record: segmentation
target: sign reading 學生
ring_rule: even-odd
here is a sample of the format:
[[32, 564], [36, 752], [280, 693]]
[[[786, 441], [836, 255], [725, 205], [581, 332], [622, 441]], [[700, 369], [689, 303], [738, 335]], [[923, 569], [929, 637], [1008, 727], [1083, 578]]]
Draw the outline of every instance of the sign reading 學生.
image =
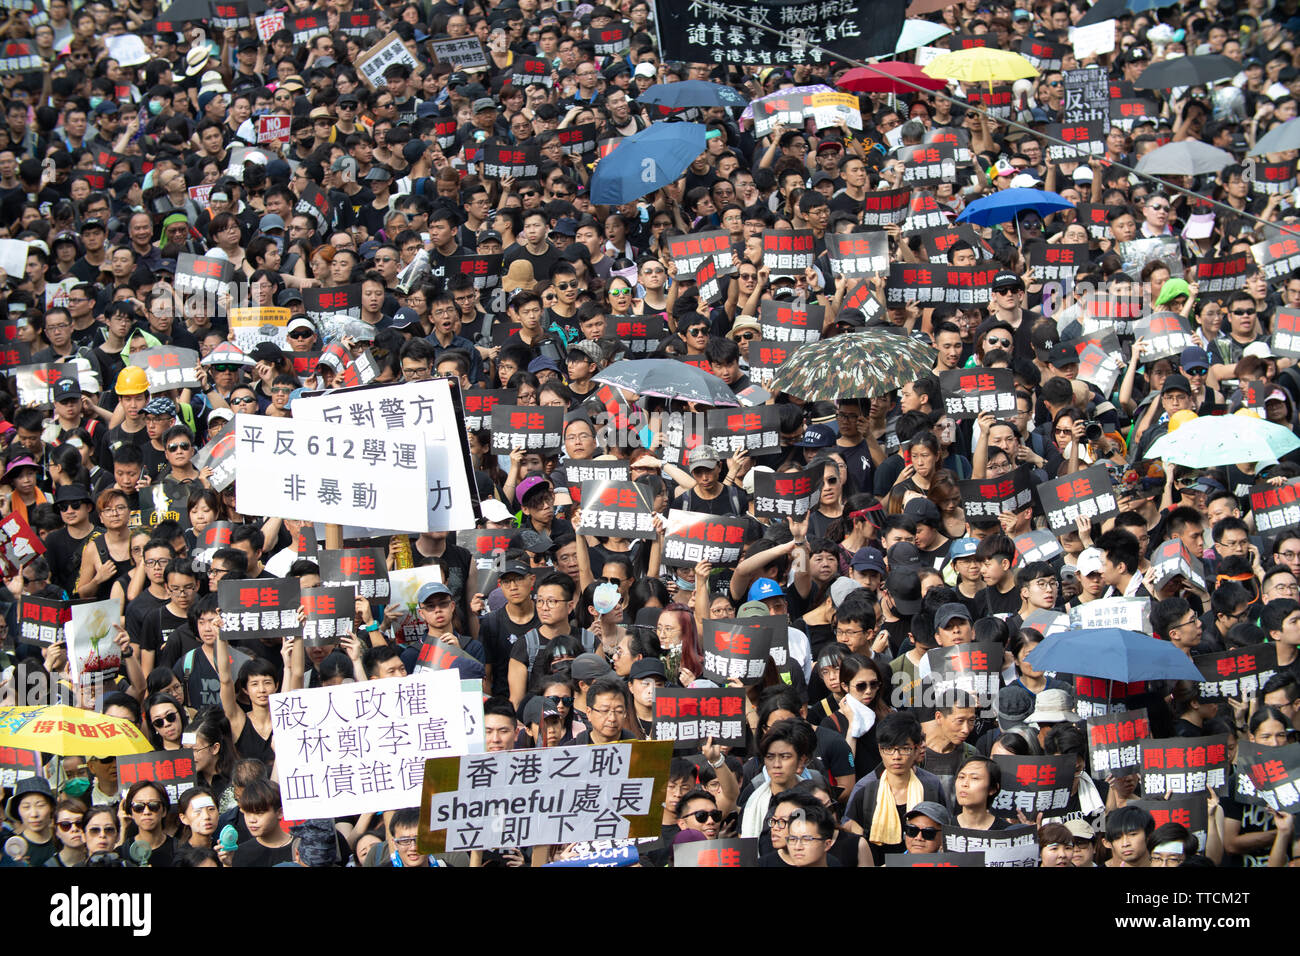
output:
[[985, 411], [1004, 416], [1012, 414], [1016, 411], [1014, 373], [1008, 369], [976, 368], [946, 370], [940, 373], [940, 390], [943, 398], [945, 415], [957, 419], [974, 419]]
[[811, 467], [799, 472], [754, 472], [754, 513], [756, 517], [761, 517], [802, 519], [820, 500], [826, 463], [821, 462]]
[[298, 636], [303, 631], [298, 616], [301, 599], [301, 587], [297, 578], [243, 580], [226, 577], [219, 582], [218, 598], [221, 609], [221, 634], [227, 641], [290, 638]]
[[707, 439], [719, 456], [727, 458], [741, 450], [758, 453], [780, 448], [780, 413], [775, 405], [764, 405], [742, 409], [732, 408], [711, 409], [706, 412]]
[[515, 448], [540, 451], [544, 453], [556, 452], [562, 447], [563, 409], [550, 406], [510, 406], [498, 404], [491, 410], [492, 450], [501, 453], [508, 453]]
[[1193, 660], [1203, 676], [1199, 684], [1200, 695], [1207, 700], [1248, 700], [1260, 696], [1264, 686], [1277, 670], [1277, 644], [1261, 644], [1235, 648], [1223, 652], [1200, 655]]
[[1050, 814], [1064, 809], [1068, 805], [1075, 772], [1076, 758], [1073, 754], [1050, 756], [994, 756], [1001, 770], [1001, 788], [989, 807], [998, 816], [1015, 817], [1019, 811], [1032, 818], [1039, 813]]
[[575, 529], [578, 533], [596, 536], [654, 540], [657, 536], [653, 520], [652, 502], [646, 488], [631, 481], [607, 480], [582, 481], [580, 495], [581, 505], [580, 522]]
[[1050, 530], [1057, 533], [1074, 528], [1077, 518], [1084, 517], [1096, 523], [1120, 513], [1110, 474], [1102, 463], [1072, 474], [1037, 485], [1036, 491]]
[[803, 300], [783, 301], [765, 299], [760, 304], [759, 324], [764, 339], [780, 343], [801, 344], [816, 341], [820, 338], [825, 318], [825, 308], [820, 304]]

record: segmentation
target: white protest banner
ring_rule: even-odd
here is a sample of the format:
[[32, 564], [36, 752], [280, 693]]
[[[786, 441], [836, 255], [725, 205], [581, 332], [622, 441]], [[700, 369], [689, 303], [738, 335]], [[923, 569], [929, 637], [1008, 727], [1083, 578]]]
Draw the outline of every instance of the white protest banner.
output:
[[116, 36], [105, 36], [104, 40], [109, 57], [117, 61], [120, 66], [125, 67], [136, 66], [147, 62], [150, 58], [141, 38], [135, 34], [126, 33]]
[[240, 413], [235, 419], [237, 500], [240, 513], [418, 532], [428, 531], [428, 512], [411, 505], [426, 499], [429, 486], [424, 441], [419, 431], [397, 430], [378, 433], [372, 430], [299, 419], [274, 419]]
[[270, 705], [284, 817], [291, 820], [342, 816], [414, 806], [421, 792], [426, 761], [432, 757], [452, 757], [468, 753], [460, 680], [454, 671], [436, 671], [401, 677], [272, 694]]
[[[403, 503], [408, 513], [414, 500], [427, 500], [427, 528], [433, 531], [454, 531], [474, 528], [477, 518], [477, 504], [469, 478], [468, 441], [464, 427], [459, 390], [446, 378], [426, 381], [374, 387], [338, 389], [322, 395], [300, 397], [293, 402], [294, 419], [316, 421], [365, 429], [369, 434], [386, 434], [398, 429], [416, 432], [423, 438], [426, 455], [427, 493]], [[411, 523], [407, 517], [402, 525], [387, 526], [371, 523], [369, 527], [401, 530]]]
[[265, 15], [254, 18], [254, 22], [260, 40], [264, 43], [269, 43], [271, 35], [285, 28], [285, 17], [283, 11], [267, 12]]
[[672, 741], [630, 741], [613, 744], [559, 747], [490, 753], [457, 759], [430, 760], [425, 771], [418, 846], [423, 853], [438, 853], [539, 844], [566, 844], [580, 841], [650, 836], [658, 832], [673, 745]]
[[485, 739], [483, 681], [474, 679], [463, 679], [460, 681], [462, 710], [469, 753], [476, 754], [485, 752]]
[[1146, 597], [1128, 597], [1121, 596], [1096, 600], [1071, 608], [1069, 612], [1070, 629], [1085, 629], [1113, 627], [1147, 634], [1151, 633], [1150, 611], [1152, 602]]
[[390, 32], [366, 51], [356, 60], [355, 65], [362, 78], [372, 89], [377, 90], [386, 87], [385, 70], [395, 64], [404, 64], [410, 68], [414, 76], [422, 73], [423, 65], [407, 48], [398, 33]]
[[25, 276], [25, 272], [29, 245], [29, 241], [5, 238], [0, 240], [0, 267], [6, 276], [18, 280]]
[[1072, 27], [1069, 31], [1069, 40], [1073, 47], [1075, 57], [1079, 60], [1111, 53], [1115, 50], [1116, 19], [1110, 19], [1081, 27]]

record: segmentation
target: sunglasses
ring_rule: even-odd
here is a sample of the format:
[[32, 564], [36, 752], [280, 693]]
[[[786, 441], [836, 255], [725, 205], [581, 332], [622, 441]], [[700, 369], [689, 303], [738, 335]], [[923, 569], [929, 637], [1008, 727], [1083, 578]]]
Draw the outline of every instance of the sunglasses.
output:
[[75, 829], [79, 829], [80, 825], [74, 821], [59, 821], [57, 825], [62, 832], [69, 832]]
[[713, 810], [700, 810], [684, 815], [688, 818], [693, 819], [700, 824], [709, 821], [717, 823], [721, 822], [723, 816], [720, 810], [715, 809]]
[[177, 721], [178, 717], [174, 711], [165, 715], [152, 719], [151, 723], [156, 728], [160, 729], [168, 725]]
[[877, 689], [880, 685], [880, 681], [862, 681], [860, 682], [856, 682], [851, 685], [852, 689], [859, 692], [863, 692], [870, 689]]
[[544, 699], [546, 702], [557, 706], [561, 705], [571, 708], [574, 700], [573, 696], [567, 695], [565, 696], [545, 696]]
[[624, 582], [621, 578], [613, 577], [603, 577], [600, 581], [621, 587]]
[[1231, 310], [1231, 315], [1239, 315], [1243, 316], [1250, 315], [1255, 315], [1256, 311], [1253, 309], [1235, 309]]
[[941, 828], [926, 827], [922, 828], [910, 823], [904, 825], [903, 830], [905, 836], [913, 838], [918, 836], [927, 841], [936, 839], [941, 833]]
[[251, 404], [255, 405], [257, 402], [256, 398], [252, 397], [241, 397], [239, 398], [235, 398], [229, 399], [228, 404], [233, 405], [240, 405]]
[[538, 192], [535, 190], [520, 190], [520, 197], [528, 197], [537, 196]]
[[102, 826], [100, 827], [88, 827], [85, 832], [90, 836], [113, 835], [119, 832], [115, 826]]
[[83, 501], [70, 501], [58, 504], [57, 507], [58, 511], [74, 510], [89, 504], [89, 502]]
[[608, 294], [612, 297], [619, 297], [630, 296], [632, 291], [631, 289], [619, 289], [615, 290], [610, 290]]
[[557, 283], [555, 288], [559, 291], [567, 291], [576, 288], [576, 283]]
[[735, 337], [740, 341], [752, 341], [757, 339], [757, 336], [752, 332], [742, 332]]
[[160, 811], [162, 807], [162, 802], [155, 800], [132, 803], [130, 808], [132, 813], [141, 813], [145, 812], [156, 813]]
[[175, 452], [181, 450], [190, 450], [193, 446], [188, 442], [173, 442], [166, 446], [168, 452]]
[[211, 367], [214, 372], [223, 373], [237, 372], [239, 367], [235, 365], [221, 364], [215, 364]]
[[687, 329], [687, 335], [693, 336], [706, 335], [708, 330], [707, 327], [700, 327], [696, 328]]

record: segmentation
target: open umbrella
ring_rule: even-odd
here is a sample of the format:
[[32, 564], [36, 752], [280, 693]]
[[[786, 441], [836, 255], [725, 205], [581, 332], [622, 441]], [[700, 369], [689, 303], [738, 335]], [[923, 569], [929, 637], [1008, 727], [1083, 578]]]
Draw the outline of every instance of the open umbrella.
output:
[[692, 365], [672, 359], [639, 359], [614, 362], [595, 376], [595, 380], [620, 388], [646, 395], [718, 406], [739, 406], [740, 402], [727, 384], [717, 377]]
[[1276, 153], [1300, 149], [1300, 117], [1296, 117], [1274, 127], [1258, 140], [1248, 154], [1252, 156], [1262, 156], [1269, 153]]
[[1075, 26], [1082, 27], [1121, 17], [1128, 13], [1138, 13], [1168, 5], [1168, 0], [1098, 0]]
[[1118, 628], [1095, 628], [1063, 631], [1049, 636], [1027, 655], [1027, 662], [1037, 670], [1100, 678], [1123, 683], [1162, 680], [1202, 680], [1200, 671], [1183, 652], [1172, 644], [1142, 633]]
[[936, 358], [936, 351], [905, 334], [875, 329], [841, 335], [800, 346], [777, 371], [768, 390], [773, 393], [783, 392], [806, 401], [832, 401], [842, 398], [870, 398], [879, 396], [898, 388], [902, 384], [932, 374]]
[[912, 18], [905, 20], [898, 40], [895, 46], [895, 54], [902, 54], [932, 43], [936, 40], [953, 32], [950, 28], [943, 24], [921, 19]]
[[620, 141], [618, 148], [598, 162], [592, 177], [590, 194], [591, 202], [600, 205], [619, 205], [634, 201], [676, 180], [682, 173], [705, 149], [706, 128], [703, 124], [678, 122], [654, 123], [646, 129]]
[[994, 82], [1006, 82], [1038, 76], [1038, 71], [1025, 57], [1018, 53], [989, 47], [978, 47], [947, 52], [938, 56], [924, 67], [924, 72], [931, 77], [953, 80], [966, 84], [987, 84], [991, 87]]
[[947, 85], [947, 81], [929, 76], [917, 65], [899, 61], [886, 61], [878, 64], [850, 69], [840, 79], [837, 84], [841, 89], [862, 93], [879, 93], [912, 94], [917, 86], [933, 91], [941, 90]]
[[706, 107], [716, 106], [741, 108], [747, 105], [748, 99], [732, 87], [713, 82], [688, 80], [679, 82], [655, 84], [636, 97], [637, 103], [673, 108]]
[[1251, 416], [1237, 415], [1231, 417], [1205, 416], [1187, 422], [1153, 442], [1145, 454], [1146, 459], [1161, 459], [1168, 463], [1193, 468], [1209, 468], [1238, 463], [1272, 461], [1300, 447], [1300, 438], [1284, 426]]
[[1134, 89], [1168, 90], [1178, 87], [1203, 85], [1234, 76], [1243, 69], [1241, 63], [1219, 54], [1203, 54], [1153, 62], [1145, 68], [1134, 83]]
[[1198, 140], [1183, 140], [1161, 146], [1143, 156], [1135, 167], [1138, 172], [1156, 176], [1192, 176], [1218, 172], [1228, 165], [1236, 162], [1235, 157], [1230, 153]]
[[1056, 211], [1075, 208], [1074, 204], [1053, 192], [1032, 188], [1008, 188], [970, 203], [957, 217], [957, 221], [970, 223], [977, 226], [988, 227], [1014, 220], [1021, 212], [1032, 210], [1044, 217]]
[[139, 753], [147, 753], [154, 749], [142, 732], [128, 720], [104, 716], [95, 712], [64, 705], [14, 706], [0, 708], [0, 746], [56, 754], [106, 758]]

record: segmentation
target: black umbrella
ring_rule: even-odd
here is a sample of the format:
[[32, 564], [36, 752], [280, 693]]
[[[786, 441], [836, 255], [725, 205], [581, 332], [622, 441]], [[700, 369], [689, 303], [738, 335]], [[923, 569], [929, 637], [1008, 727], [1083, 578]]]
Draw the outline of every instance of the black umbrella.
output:
[[1225, 56], [1216, 54], [1188, 56], [1152, 63], [1145, 68], [1134, 84], [1135, 89], [1167, 90], [1177, 87], [1198, 86], [1234, 76], [1243, 69], [1241, 64]]

